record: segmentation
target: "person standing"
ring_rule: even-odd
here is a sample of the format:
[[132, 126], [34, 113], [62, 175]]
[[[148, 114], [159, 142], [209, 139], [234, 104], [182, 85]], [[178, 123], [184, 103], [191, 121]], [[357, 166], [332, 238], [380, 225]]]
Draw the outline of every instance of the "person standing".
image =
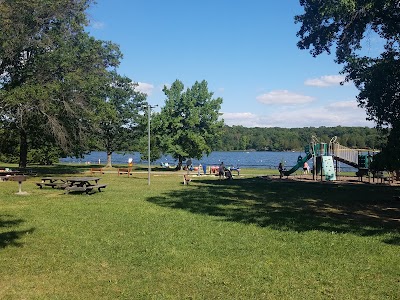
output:
[[280, 174], [280, 179], [282, 179], [283, 175], [283, 164], [281, 161], [278, 166], [278, 170]]
[[219, 179], [222, 180], [220, 179], [224, 178], [225, 167], [223, 162], [221, 162], [221, 163], [218, 170]]
[[303, 174], [308, 174], [309, 170], [309, 166], [307, 162], [304, 162], [303, 167]]

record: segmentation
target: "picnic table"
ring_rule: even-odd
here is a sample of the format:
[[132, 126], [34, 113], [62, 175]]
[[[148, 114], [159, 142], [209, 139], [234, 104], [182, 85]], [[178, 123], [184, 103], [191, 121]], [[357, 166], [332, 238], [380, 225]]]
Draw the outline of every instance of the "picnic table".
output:
[[0, 169], [0, 181], [6, 181], [10, 179], [11, 179], [12, 176], [21, 175], [23, 175], [24, 174], [20, 171], [15, 171], [3, 169]]
[[74, 192], [83, 192], [87, 193], [87, 194], [95, 189], [97, 189], [101, 193], [101, 189], [106, 187], [108, 185], [102, 184], [98, 184], [98, 181], [102, 178], [94, 177], [68, 177], [70, 178], [66, 178], [66, 182], [67, 186], [65, 188], [65, 193]]
[[39, 188], [43, 188], [45, 186], [49, 186], [53, 188], [59, 188], [63, 189], [67, 187], [68, 186], [66, 180], [66, 178], [58, 177], [43, 177], [42, 179], [41, 177], [41, 182], [36, 183], [37, 186], [39, 186]]

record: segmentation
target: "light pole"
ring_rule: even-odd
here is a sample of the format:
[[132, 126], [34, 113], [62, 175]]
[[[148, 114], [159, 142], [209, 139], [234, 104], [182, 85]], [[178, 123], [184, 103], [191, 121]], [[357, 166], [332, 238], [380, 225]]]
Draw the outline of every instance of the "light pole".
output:
[[151, 109], [157, 107], [158, 105], [151, 106], [149, 103], [148, 105], [144, 105], [143, 108], [147, 108], [148, 118], [148, 185], [150, 185], [151, 166], [151, 140], [150, 125], [150, 121]]

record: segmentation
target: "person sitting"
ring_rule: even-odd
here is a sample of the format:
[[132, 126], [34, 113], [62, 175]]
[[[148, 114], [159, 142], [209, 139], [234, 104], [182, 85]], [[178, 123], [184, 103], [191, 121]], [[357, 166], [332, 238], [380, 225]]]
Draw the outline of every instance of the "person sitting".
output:
[[238, 176], [240, 175], [240, 168], [239, 167], [235, 167], [233, 166], [229, 169], [232, 171], [236, 171]]
[[225, 173], [224, 174], [226, 179], [232, 180], [233, 178], [232, 174], [230, 169], [225, 169]]

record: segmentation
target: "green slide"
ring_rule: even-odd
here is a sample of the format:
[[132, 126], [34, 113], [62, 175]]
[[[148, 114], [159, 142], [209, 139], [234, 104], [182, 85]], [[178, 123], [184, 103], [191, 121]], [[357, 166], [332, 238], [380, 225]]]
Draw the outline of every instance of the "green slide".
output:
[[298, 160], [297, 164], [290, 169], [291, 170], [283, 171], [283, 175], [286, 176], [288, 176], [293, 173], [300, 168], [303, 168], [304, 163], [313, 157], [311, 153], [307, 153], [305, 157], [300, 160]]

